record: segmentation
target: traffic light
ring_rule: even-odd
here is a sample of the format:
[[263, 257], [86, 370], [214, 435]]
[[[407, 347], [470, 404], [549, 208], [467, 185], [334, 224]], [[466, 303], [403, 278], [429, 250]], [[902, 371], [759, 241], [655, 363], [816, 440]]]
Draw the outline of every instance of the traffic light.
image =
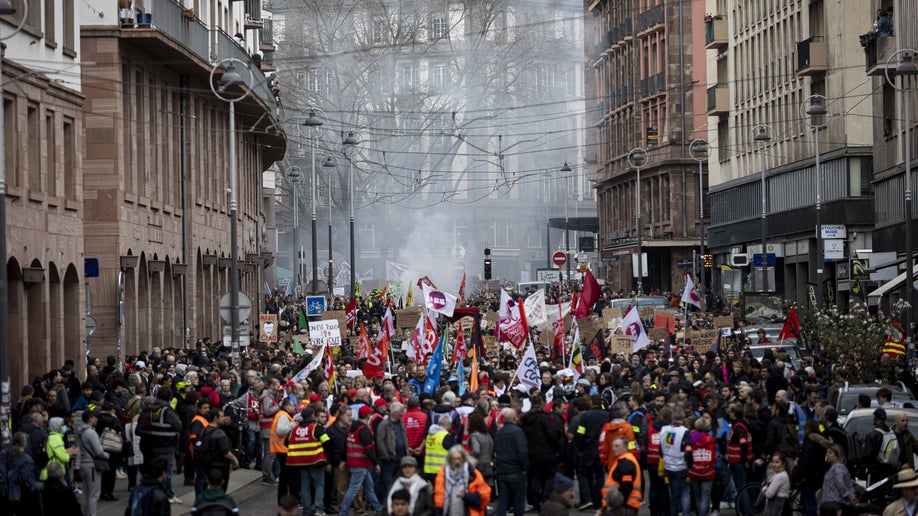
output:
[[490, 258], [485, 258], [484, 261], [484, 279], [486, 280], [490, 280], [492, 279], [492, 275], [491, 260]]
[[705, 254], [703, 257], [703, 264], [704, 268], [712, 268], [713, 266], [713, 262], [712, 255], [710, 254]]

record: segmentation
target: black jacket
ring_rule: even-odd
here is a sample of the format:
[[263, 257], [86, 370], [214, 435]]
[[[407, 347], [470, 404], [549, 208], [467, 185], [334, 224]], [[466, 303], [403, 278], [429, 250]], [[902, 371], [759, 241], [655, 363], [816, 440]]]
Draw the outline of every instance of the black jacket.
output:
[[[785, 426], [789, 424], [794, 424], [793, 418], [786, 414], [782, 414], [770, 419], [766, 427], [765, 438], [762, 450], [757, 456], [767, 460], [778, 450], [778, 446], [784, 436]], [[795, 430], [794, 434], [795, 438], [797, 434]]]
[[603, 427], [609, 420], [609, 413], [595, 407], [579, 415], [577, 427], [569, 428], [568, 432], [574, 435], [572, 443], [579, 456], [581, 461], [586, 460], [588, 465], [590, 460], [598, 460], [599, 456], [599, 440]]
[[41, 495], [42, 503], [42, 514], [58, 516], [83, 516], [74, 491], [58, 479], [48, 479], [44, 484]]
[[140, 491], [143, 490], [144, 495], [150, 497], [148, 509], [144, 514], [148, 516], [171, 516], [171, 511], [169, 498], [165, 489], [161, 483], [157, 480], [152, 480], [145, 477], [141, 481], [140, 486], [132, 494], [128, 501], [128, 505], [125, 509], [125, 515], [129, 514], [131, 502], [134, 496], [138, 496]]
[[328, 462], [331, 466], [336, 467], [342, 462], [346, 460], [347, 429], [344, 428], [336, 422], [326, 429], [326, 434], [329, 438], [324, 448]]
[[529, 461], [533, 464], [543, 464], [558, 465], [561, 459], [562, 445], [561, 441], [566, 438], [558, 429], [550, 414], [542, 410], [533, 410], [524, 415], [521, 420], [522, 429], [528, 443], [529, 453]]
[[498, 475], [515, 474], [525, 472], [529, 469], [529, 447], [523, 430], [517, 424], [506, 423], [497, 433], [494, 439], [494, 448], [496, 471]]

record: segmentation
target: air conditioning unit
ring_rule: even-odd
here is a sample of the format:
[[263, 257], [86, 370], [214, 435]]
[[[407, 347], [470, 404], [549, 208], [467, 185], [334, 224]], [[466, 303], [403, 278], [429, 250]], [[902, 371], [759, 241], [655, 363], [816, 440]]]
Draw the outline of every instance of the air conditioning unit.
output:
[[749, 265], [749, 259], [748, 255], [744, 253], [734, 254], [730, 255], [730, 265], [734, 267], [745, 267]]

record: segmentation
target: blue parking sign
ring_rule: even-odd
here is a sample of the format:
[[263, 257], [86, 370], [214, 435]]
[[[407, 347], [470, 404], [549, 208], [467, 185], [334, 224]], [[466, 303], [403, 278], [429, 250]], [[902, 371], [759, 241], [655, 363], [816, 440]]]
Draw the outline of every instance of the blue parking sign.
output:
[[306, 312], [307, 316], [317, 316], [326, 310], [326, 300], [324, 296], [307, 296], [305, 300], [306, 304]]

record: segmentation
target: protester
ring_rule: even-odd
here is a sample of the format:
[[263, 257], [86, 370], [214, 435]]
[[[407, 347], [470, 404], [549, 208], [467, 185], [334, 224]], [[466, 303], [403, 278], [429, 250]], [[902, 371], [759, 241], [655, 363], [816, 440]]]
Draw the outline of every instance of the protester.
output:
[[491, 489], [485, 482], [480, 472], [472, 465], [472, 460], [460, 445], [454, 445], [448, 452], [446, 464], [442, 466], [437, 474], [434, 485], [434, 505], [443, 515], [462, 514], [468, 514], [472, 516], [485, 516], [487, 512], [487, 507], [490, 503]]
[[417, 459], [410, 456], [405, 456], [400, 461], [400, 468], [397, 475], [393, 480], [390, 488], [385, 498], [384, 511], [393, 514], [396, 493], [403, 491], [408, 492], [408, 509], [407, 514], [414, 516], [430, 516], [434, 513], [432, 490], [429, 483], [419, 475]]
[[770, 478], [762, 485], [762, 491], [766, 500], [765, 516], [781, 516], [790, 493], [791, 487], [790, 479], [788, 473], [790, 469], [790, 465], [786, 458], [781, 452], [777, 452], [771, 457], [770, 466]]
[[[10, 445], [0, 453], [0, 484], [3, 488], [3, 496], [0, 496], [0, 511], [4, 514], [23, 516], [31, 514], [37, 509], [33, 490], [35, 486], [35, 475], [34, 462], [30, 454], [26, 450], [28, 443], [27, 433], [15, 432], [12, 437]], [[90, 512], [84, 508], [83, 515], [88, 516], [96, 514], [94, 505]]]

